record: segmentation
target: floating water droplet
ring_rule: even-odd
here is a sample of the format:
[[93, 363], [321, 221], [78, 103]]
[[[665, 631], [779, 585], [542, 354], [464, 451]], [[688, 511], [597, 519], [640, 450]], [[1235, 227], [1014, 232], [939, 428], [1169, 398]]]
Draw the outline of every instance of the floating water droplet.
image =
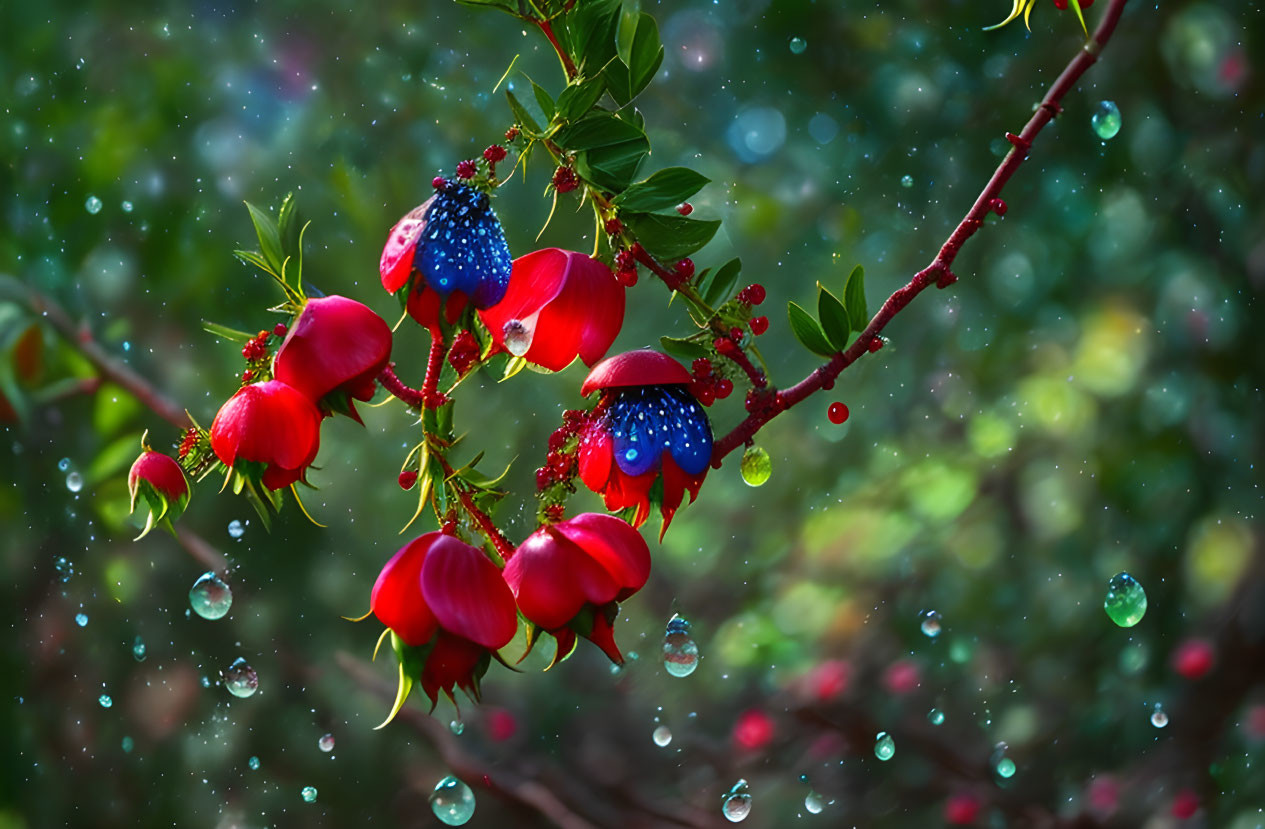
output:
[[1142, 620], [1147, 608], [1147, 601], [1145, 591], [1135, 578], [1126, 572], [1121, 572], [1112, 577], [1108, 584], [1108, 589], [1104, 602], [1104, 610], [1112, 621], [1120, 627], [1132, 627]]
[[876, 741], [874, 749], [875, 756], [882, 761], [890, 760], [894, 756], [896, 749], [895, 742], [892, 736], [886, 732], [879, 732], [876, 737]]
[[945, 716], [944, 712], [936, 708], [932, 708], [928, 713], [927, 718], [932, 725], [939, 726], [945, 721]]
[[746, 449], [741, 460], [740, 470], [745, 483], [752, 487], [759, 487], [768, 481], [771, 476], [771, 460], [767, 451], [760, 447], [753, 446]]
[[671, 743], [673, 736], [670, 728], [665, 725], [661, 725], [654, 729], [652, 736], [653, 742], [660, 747], [666, 747]]
[[131, 753], [134, 747], [134, 740], [129, 736], [123, 736], [121, 743], [121, 747], [124, 753]]
[[245, 531], [243, 523], [239, 520], [235, 519], [228, 524], [228, 533], [232, 539], [239, 539], [243, 536]]
[[459, 736], [464, 733], [465, 726], [463, 722], [458, 719], [453, 719], [449, 725], [450, 731], [455, 735]]
[[84, 482], [81, 474], [77, 471], [71, 471], [66, 478], [66, 486], [69, 491], [73, 493], [78, 493], [83, 487]]
[[806, 50], [808, 44], [806, 40], [797, 36], [791, 38], [789, 42], [789, 49], [791, 53], [796, 55], [803, 54]]
[[113, 704], [113, 700], [108, 694], [103, 694], [99, 696], [98, 701], [101, 707], [106, 709], [111, 708]]
[[922, 615], [922, 619], [920, 625], [920, 629], [923, 634], [930, 638], [935, 638], [939, 636], [942, 630], [941, 617], [937, 610], [929, 610]]
[[256, 672], [243, 658], [238, 657], [223, 675], [226, 688], [233, 695], [240, 698], [247, 698], [255, 694], [258, 688], [258, 677]]
[[126, 213], [131, 213], [134, 207], [133, 202], [124, 200], [121, 204], [122, 211]]
[[1002, 779], [1009, 779], [1016, 773], [1016, 765], [1013, 760], [1006, 755], [1009, 746], [1004, 742], [1000, 742], [996, 744], [993, 754], [990, 759], [990, 763], [998, 777]]
[[903, 188], [912, 188], [914, 184], [914, 178], [910, 175], [906, 174], [900, 179], [900, 183]]
[[823, 797], [814, 791], [810, 791], [805, 797], [804, 802], [804, 809], [811, 814], [819, 814], [823, 811], [825, 803]]
[[1112, 139], [1120, 131], [1122, 124], [1122, 117], [1118, 107], [1113, 101], [1105, 100], [1098, 104], [1091, 118], [1091, 125], [1096, 135], [1104, 141]]
[[143, 662], [147, 657], [147, 647], [141, 636], [137, 635], [132, 646], [132, 652], [134, 659], [138, 662]]
[[76, 624], [81, 628], [86, 626], [89, 622], [89, 618], [87, 614], [81, 612], [75, 615], [75, 620]]
[[443, 823], [450, 826], [460, 826], [468, 822], [474, 813], [476, 805], [475, 798], [469, 786], [456, 777], [449, 774], [437, 783], [429, 798], [433, 813]]
[[690, 625], [688, 621], [675, 613], [667, 625], [663, 646], [663, 658], [664, 666], [668, 673], [675, 677], [684, 677], [693, 673], [699, 663], [699, 651], [697, 645], [690, 635]]
[[1159, 730], [1167, 726], [1169, 722], [1169, 718], [1167, 714], [1163, 709], [1160, 703], [1156, 703], [1150, 719], [1151, 725]]
[[503, 336], [506, 348], [510, 354], [516, 357], [523, 357], [530, 348], [533, 338], [532, 333], [524, 323], [517, 319], [512, 319], [503, 324]]
[[231, 588], [213, 572], [206, 572], [196, 580], [189, 592], [190, 607], [201, 617], [208, 620], [218, 620], [227, 614], [232, 605], [232, 595]]
[[258, 770], [260, 767], [260, 761], [259, 757], [255, 756], [251, 756], [248, 760], [248, 765], [251, 770]]
[[64, 583], [68, 582], [74, 575], [74, 567], [72, 562], [68, 559], [64, 557], [58, 557], [55, 561], [55, 568], [59, 575], [59, 580]]
[[85, 208], [89, 214], [95, 215], [99, 213], [103, 205], [102, 201], [94, 195], [90, 195], [85, 202]]
[[68, 471], [71, 465], [71, 461], [68, 457], [64, 457], [59, 461], [58, 466], [59, 470], [63, 472]]
[[309, 785], [302, 788], [301, 793], [302, 800], [307, 803], [312, 803], [316, 801], [318, 794], [318, 790], [314, 787]]
[[725, 795], [722, 804], [722, 814], [728, 820], [735, 823], [743, 821], [749, 816], [752, 805], [752, 798], [748, 790], [748, 785], [746, 779], [740, 779]]
[[321, 751], [327, 753], [331, 752], [335, 747], [335, 737], [331, 733], [327, 733], [318, 739], [318, 746]]

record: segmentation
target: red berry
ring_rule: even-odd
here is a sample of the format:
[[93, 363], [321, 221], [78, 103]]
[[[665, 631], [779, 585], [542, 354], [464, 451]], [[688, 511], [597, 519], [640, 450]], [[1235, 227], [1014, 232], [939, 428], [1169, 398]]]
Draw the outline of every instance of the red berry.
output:
[[1002, 216], [1008, 211], [1008, 205], [1004, 200], [999, 198], [995, 198], [990, 201], [990, 207], [997, 215]]
[[548, 440], [548, 448], [551, 455], [561, 450], [568, 439], [569, 434], [561, 429], [552, 432]]
[[716, 393], [716, 397], [720, 399], [725, 399], [731, 394], [734, 388], [733, 382], [727, 378], [721, 378], [715, 383]]
[[828, 408], [828, 419], [836, 425], [844, 423], [849, 417], [850, 413], [848, 407], [844, 404], [840, 402], [833, 402]]
[[578, 180], [573, 169], [565, 166], [559, 166], [555, 172], [552, 181], [553, 186], [558, 193], [565, 193], [576, 189], [578, 185]]
[[278, 338], [284, 338], [288, 330], [286, 324], [278, 323], [274, 326], [273, 335]]
[[459, 162], [456, 168], [456, 176], [461, 179], [471, 179], [477, 174], [477, 166], [475, 161], [471, 160], [464, 160]]
[[626, 287], [632, 287], [636, 285], [638, 278], [636, 268], [624, 269], [618, 270], [615, 274], [617, 281], [622, 285]]
[[618, 270], [626, 270], [635, 269], [636, 265], [636, 261], [633, 253], [629, 250], [620, 250], [615, 257], [616, 266]]
[[506, 158], [507, 152], [505, 148], [498, 144], [493, 144], [486, 148], [483, 153], [483, 158], [492, 165]]
[[876, 352], [882, 348], [884, 344], [883, 338], [875, 336], [868, 344], [868, 351], [872, 353]]
[[769, 322], [767, 316], [760, 316], [750, 319], [750, 325], [751, 331], [756, 336], [762, 335], [768, 330]]
[[741, 341], [743, 337], [743, 330], [735, 326], [730, 329], [729, 334], [730, 339], [735, 342]]
[[760, 283], [753, 283], [743, 290], [747, 294], [749, 304], [756, 306], [761, 304], [766, 299], [766, 290]]
[[615, 217], [605, 222], [605, 229], [608, 234], [614, 236], [622, 233], [624, 227], [621, 221]]
[[399, 486], [405, 490], [411, 489], [415, 484], [419, 476], [417, 471], [409, 470], [400, 473], [398, 479]]
[[511, 126], [505, 133], [505, 139], [508, 143], [513, 141], [519, 136], [519, 130], [517, 126]]
[[688, 280], [695, 273], [695, 265], [691, 259], [685, 258], [678, 262], [675, 269], [677, 274], [684, 280]]
[[715, 402], [716, 396], [716, 392], [709, 386], [704, 386], [696, 382], [694, 385], [694, 392], [696, 397], [703, 406], [710, 406]]
[[704, 357], [700, 357], [695, 359], [692, 363], [692, 370], [695, 375], [701, 378], [710, 375], [712, 371], [712, 366], [710, 360]]
[[456, 521], [448, 518], [441, 526], [441, 533], [445, 535], [455, 535], [459, 526]]
[[444, 190], [448, 183], [446, 179], [440, 176], [436, 176], [432, 181], [432, 187], [437, 190]]
[[680, 204], [676, 208], [678, 213], [683, 216], [689, 216], [693, 211], [693, 207], [689, 202]]
[[248, 383], [253, 379], [253, 372], [250, 370], [245, 370], [242, 375], [242, 381]]
[[537, 489], [542, 490], [546, 489], [552, 482], [552, 474], [548, 468], [543, 467], [537, 469], [535, 473], [535, 478]]

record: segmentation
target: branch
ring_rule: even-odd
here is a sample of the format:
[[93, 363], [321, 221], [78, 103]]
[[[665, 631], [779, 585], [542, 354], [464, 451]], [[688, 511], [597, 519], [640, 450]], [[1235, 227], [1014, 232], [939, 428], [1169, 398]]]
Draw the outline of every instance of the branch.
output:
[[411, 408], [419, 410], [423, 407], [423, 393], [404, 384], [393, 370], [394, 363], [387, 365], [378, 376], [378, 382], [389, 392]]
[[157, 389], [133, 369], [106, 351], [92, 336], [88, 329], [77, 326], [66, 311], [53, 299], [12, 276], [0, 274], [0, 299], [8, 299], [25, 308], [35, 316], [44, 320], [95, 367], [101, 376], [125, 389], [156, 414], [182, 431], [193, 425], [186, 411]]
[[1004, 213], [1006, 208], [1000, 197], [1003, 187], [1026, 158], [1033, 141], [1045, 126], [1062, 111], [1061, 100], [1096, 61], [1115, 29], [1127, 0], [1111, 0], [1093, 35], [1070, 61], [1047, 92], [1036, 110], [1019, 135], [1007, 134], [1012, 147], [970, 209], [942, 246], [932, 262], [886, 300], [854, 343], [845, 350], [834, 354], [829, 361], [789, 388], [777, 393], [777, 404], [753, 412], [713, 446], [712, 466], [718, 468], [726, 455], [749, 441], [762, 426], [782, 411], [795, 405], [821, 389], [831, 386], [840, 373], [869, 350], [887, 324], [920, 293], [932, 284], [943, 289], [957, 280], [950, 268], [962, 246], [982, 225], [989, 212]]

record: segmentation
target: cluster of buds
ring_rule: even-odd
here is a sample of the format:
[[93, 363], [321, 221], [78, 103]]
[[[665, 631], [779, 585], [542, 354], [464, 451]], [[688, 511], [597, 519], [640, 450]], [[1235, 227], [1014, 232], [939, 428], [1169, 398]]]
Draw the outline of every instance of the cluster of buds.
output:
[[448, 354], [448, 360], [450, 364], [460, 377], [464, 377], [478, 362], [480, 350], [478, 342], [471, 331], [462, 329], [455, 338]]
[[573, 168], [569, 166], [560, 166], [556, 169], [552, 179], [552, 184], [556, 192], [560, 194], [566, 193], [574, 190], [578, 187], [579, 181]]
[[[464, 160], [458, 163], [455, 169], [455, 177], [459, 180], [485, 190], [493, 186], [496, 181], [496, 164], [506, 158], [508, 153], [505, 147], [499, 144], [491, 144], [482, 153], [481, 158]], [[443, 189], [440, 183], [445, 180], [438, 178], [432, 183], [438, 189]]]
[[749, 390], [744, 401], [744, 406], [749, 413], [770, 418], [786, 408], [786, 403], [779, 393], [766, 387], [756, 387]]
[[278, 323], [271, 332], [267, 331], [259, 331], [257, 335], [246, 342], [242, 349], [241, 353], [248, 366], [242, 375], [242, 383], [249, 383], [260, 378], [260, 375], [268, 370], [268, 365], [271, 355], [268, 348], [270, 336], [274, 336], [279, 340], [283, 339], [288, 331], [284, 324]]
[[[636, 256], [632, 249], [622, 249], [615, 255], [615, 273], [617, 281], [626, 287], [633, 287], [638, 280]], [[610, 220], [616, 222], [619, 220]]]
[[734, 383], [728, 378], [717, 374], [711, 361], [705, 357], [695, 358], [691, 366], [693, 378], [690, 387], [696, 398], [705, 406], [710, 406], [718, 399], [725, 399], [734, 391]]
[[587, 415], [583, 410], [566, 410], [563, 414], [563, 423], [548, 438], [548, 451], [545, 465], [536, 470], [535, 475], [537, 489], [542, 493], [554, 486], [561, 485], [573, 492], [571, 482], [577, 470], [576, 452], [579, 440], [578, 435]]
[[217, 459], [211, 448], [209, 433], [195, 425], [188, 428], [184, 433], [177, 454], [180, 464], [187, 473], [196, 480], [201, 478], [215, 463]]

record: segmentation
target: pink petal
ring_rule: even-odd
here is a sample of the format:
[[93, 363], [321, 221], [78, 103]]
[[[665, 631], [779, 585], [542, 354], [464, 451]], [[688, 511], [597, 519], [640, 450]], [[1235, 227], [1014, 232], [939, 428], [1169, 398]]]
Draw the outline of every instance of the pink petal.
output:
[[[621, 589], [639, 590], [647, 581], [651, 567], [651, 559], [647, 544], [639, 532], [617, 517], [599, 513], [584, 513], [552, 526], [554, 531], [563, 535], [602, 567]], [[613, 595], [605, 600], [590, 599], [596, 604], [602, 604], [615, 598]]]
[[421, 591], [426, 603], [444, 628], [489, 649], [500, 649], [512, 639], [517, 628], [517, 618], [513, 594], [496, 566], [481, 551], [450, 536], [443, 536], [432, 545], [421, 571]]

